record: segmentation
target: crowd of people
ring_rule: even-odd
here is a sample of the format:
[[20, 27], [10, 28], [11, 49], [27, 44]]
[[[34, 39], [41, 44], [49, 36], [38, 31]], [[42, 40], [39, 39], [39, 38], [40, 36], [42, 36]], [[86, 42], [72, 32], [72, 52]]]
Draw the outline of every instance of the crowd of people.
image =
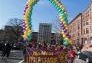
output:
[[[58, 44], [54, 41], [53, 41], [49, 44], [48, 44], [44, 41], [38, 44], [35, 42], [34, 41], [33, 39], [30, 43], [29, 41], [29, 44], [27, 46], [23, 46], [23, 52], [25, 60], [26, 60], [26, 55], [27, 57], [28, 53], [31, 55], [33, 51], [37, 51], [41, 52], [42, 51], [46, 51], [53, 52], [53, 55], [58, 55], [59, 57], [61, 53], [64, 54], [60, 56], [64, 59], [63, 60], [67, 61], [69, 58], [70, 62], [68, 63], [73, 63], [73, 62], [75, 58], [76, 54], [72, 46], [73, 45], [69, 45], [67, 46]], [[3, 42], [1, 43], [0, 44], [0, 48], [2, 52], [2, 58], [5, 57], [7, 57], [8, 58], [10, 54], [11, 50], [13, 46], [14, 45], [9, 42], [4, 42], [6, 43]], [[66, 58], [66, 56], [67, 56], [67, 57]], [[60, 59], [59, 58], [59, 60], [60, 60]], [[60, 63], [61, 63], [61, 62], [60, 61]], [[66, 62], [65, 61], [65, 63], [66, 63]]]
[[[62, 58], [63, 58], [63, 62], [65, 60], [65, 62], [64, 63], [69, 62], [69, 63], [73, 63], [74, 59], [75, 59], [76, 54], [71, 44], [70, 47], [67, 47], [68, 46], [60, 45], [60, 44], [56, 44], [54, 40], [52, 43], [47, 45], [47, 43], [44, 41], [41, 43], [37, 45], [34, 41], [32, 41], [28, 44], [27, 48], [24, 49], [24, 55], [26, 57], [26, 54], [30, 54], [31, 55], [33, 51], [40, 51], [41, 52], [41, 51], [50, 51], [50, 52], [53, 52], [53, 54], [58, 54], [59, 53], [58, 57], [60, 55], [60, 53], [64, 53], [65, 55], [61, 55]], [[62, 63], [62, 62], [59, 62]], [[68, 60], [70, 60], [68, 61]], [[67, 57], [66, 57], [67, 56]], [[69, 61], [70, 61], [70, 62]]]

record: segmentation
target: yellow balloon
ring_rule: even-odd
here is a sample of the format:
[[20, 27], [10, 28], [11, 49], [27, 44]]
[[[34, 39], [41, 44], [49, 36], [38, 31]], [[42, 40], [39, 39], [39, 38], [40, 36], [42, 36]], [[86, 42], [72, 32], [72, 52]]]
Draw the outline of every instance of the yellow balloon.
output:
[[27, 29], [26, 30], [28, 31], [29, 30], [29, 26], [25, 28]]
[[66, 25], [65, 21], [61, 22], [65, 25], [64, 26]]
[[66, 26], [66, 22], [64, 21], [63, 22]]
[[59, 2], [58, 6], [60, 7], [61, 5]]
[[28, 26], [27, 22], [25, 26], [28, 27], [29, 25]]
[[32, 33], [32, 32], [29, 28], [28, 32]]
[[31, 9], [30, 10], [29, 8], [27, 13], [29, 14]]
[[25, 23], [28, 24], [28, 20], [26, 18]]
[[63, 37], [65, 37], [65, 34], [63, 32]]
[[26, 16], [27, 20], [29, 15], [27, 10], [27, 12]]
[[35, 3], [35, 0], [31, 0], [28, 5], [31, 6]]
[[27, 31], [26, 32], [25, 30], [24, 35], [27, 35]]
[[60, 9], [61, 8], [64, 6], [60, 5]]
[[32, 5], [33, 1], [30, 1], [28, 4], [29, 6]]
[[67, 37], [64, 39], [69, 40]]
[[63, 18], [59, 19], [62, 21], [60, 22], [64, 22], [64, 19]]
[[62, 8], [63, 12], [65, 9], [63, 6]]
[[63, 19], [63, 17], [61, 16], [58, 17], [61, 19]]
[[26, 14], [24, 18], [26, 21], [28, 18]]
[[27, 32], [24, 32], [23, 38], [24, 37], [26, 40], [27, 38]]
[[27, 32], [31, 31], [30, 30], [30, 28], [28, 26]]
[[29, 25], [28, 20], [26, 23], [27, 28]]
[[65, 23], [65, 28], [67, 28], [68, 27]]

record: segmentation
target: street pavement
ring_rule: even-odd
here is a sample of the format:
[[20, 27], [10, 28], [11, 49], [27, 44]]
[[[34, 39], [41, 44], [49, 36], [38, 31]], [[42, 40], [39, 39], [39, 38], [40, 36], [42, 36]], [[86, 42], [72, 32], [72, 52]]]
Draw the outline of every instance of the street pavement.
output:
[[0, 56], [0, 63], [18, 63], [22, 61], [23, 60], [11, 59], [7, 58], [9, 59], [5, 58], [3, 60]]
[[0, 63], [22, 63], [23, 61], [23, 55], [22, 51], [16, 50], [12, 50], [10, 54], [9, 58], [4, 57], [3, 60], [1, 56], [1, 50], [0, 53]]
[[[23, 63], [23, 54], [22, 51], [19, 51], [19, 50], [12, 50], [9, 58], [7, 58], [6, 57], [2, 59], [2, 57], [0, 56], [0, 63]], [[76, 59], [74, 60], [74, 63], [87, 63], [84, 61], [83, 60], [79, 59], [76, 57]], [[1, 54], [0, 55], [1, 55]]]
[[80, 59], [76, 58], [74, 62], [75, 63], [88, 63]]

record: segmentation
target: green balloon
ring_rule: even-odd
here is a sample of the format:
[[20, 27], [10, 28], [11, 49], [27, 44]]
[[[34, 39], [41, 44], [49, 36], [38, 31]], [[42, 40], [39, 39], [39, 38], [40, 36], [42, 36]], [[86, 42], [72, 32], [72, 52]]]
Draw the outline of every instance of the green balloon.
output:
[[53, 3], [54, 6], [56, 6], [56, 3]]
[[63, 44], [67, 46], [68, 45], [69, 45], [68, 41], [65, 37], [64, 39], [64, 43]]
[[32, 37], [30, 36], [32, 35], [28, 35], [28, 41], [30, 41]]
[[66, 41], [65, 43], [64, 41], [63, 45], [67, 45]]
[[48, 0], [52, 2], [54, 0]]
[[30, 41], [32, 39], [28, 37], [28, 41]]
[[58, 5], [56, 9], [59, 10], [61, 9]]
[[28, 36], [32, 35], [30, 34], [32, 33], [28, 32]]
[[61, 17], [62, 15], [64, 19], [67, 25], [68, 25], [68, 20], [66, 15], [65, 17], [65, 14], [60, 13]]
[[61, 10], [61, 9], [57, 11], [59, 12], [63, 11]]
[[53, 3], [51, 4], [55, 5], [57, 4], [53, 1]]
[[52, 0], [51, 3], [53, 4], [54, 1]]

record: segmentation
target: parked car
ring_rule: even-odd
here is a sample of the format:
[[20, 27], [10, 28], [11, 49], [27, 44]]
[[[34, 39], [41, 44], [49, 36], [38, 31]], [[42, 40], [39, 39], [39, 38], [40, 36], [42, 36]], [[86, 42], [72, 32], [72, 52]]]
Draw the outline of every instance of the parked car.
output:
[[80, 52], [78, 55], [78, 58], [83, 60], [87, 62], [88, 63], [92, 62], [92, 52], [88, 51], [82, 51], [84, 52]]

